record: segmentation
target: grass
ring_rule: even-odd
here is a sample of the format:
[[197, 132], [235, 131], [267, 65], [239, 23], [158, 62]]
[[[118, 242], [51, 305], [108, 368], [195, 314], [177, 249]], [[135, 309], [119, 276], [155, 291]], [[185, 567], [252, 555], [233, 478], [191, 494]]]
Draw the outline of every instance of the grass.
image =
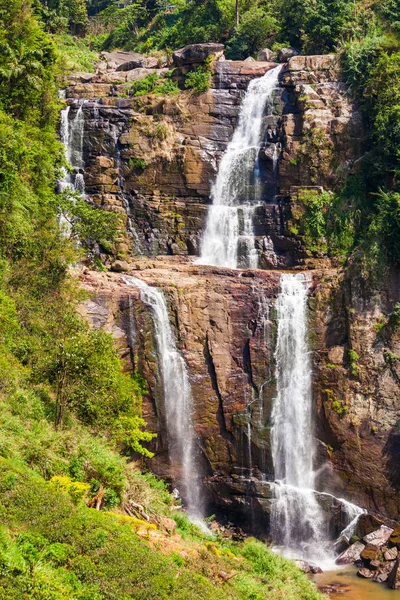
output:
[[76, 72], [94, 72], [95, 65], [98, 60], [98, 53], [91, 51], [85, 42], [84, 38], [77, 38], [67, 34], [58, 34], [53, 36], [54, 41], [57, 47], [60, 57], [60, 65], [62, 74], [66, 74]]

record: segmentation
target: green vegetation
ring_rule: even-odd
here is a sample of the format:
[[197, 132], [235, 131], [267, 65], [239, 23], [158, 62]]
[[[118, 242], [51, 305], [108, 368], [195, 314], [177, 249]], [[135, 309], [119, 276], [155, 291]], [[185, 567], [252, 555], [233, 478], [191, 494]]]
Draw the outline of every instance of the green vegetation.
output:
[[179, 88], [175, 82], [171, 78], [166, 75], [165, 79], [161, 79], [157, 73], [151, 73], [145, 77], [134, 82], [132, 85], [131, 89], [133, 96], [140, 96], [148, 94], [160, 95], [171, 94], [175, 94], [179, 92]]
[[360, 368], [358, 364], [358, 362], [360, 358], [357, 352], [352, 349], [348, 349], [348, 357], [349, 361], [350, 371], [353, 376], [357, 376], [359, 374]]
[[196, 93], [200, 93], [208, 90], [210, 86], [210, 81], [211, 77], [209, 69], [203, 69], [202, 67], [198, 67], [197, 69], [190, 72], [187, 76], [185, 82], [185, 86], [187, 89], [191, 89]]

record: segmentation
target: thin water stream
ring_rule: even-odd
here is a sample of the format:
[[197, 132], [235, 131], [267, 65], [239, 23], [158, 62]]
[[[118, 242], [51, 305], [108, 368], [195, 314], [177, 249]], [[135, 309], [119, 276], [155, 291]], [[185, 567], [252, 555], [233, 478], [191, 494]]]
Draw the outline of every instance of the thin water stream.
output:
[[195, 434], [193, 426], [192, 411], [193, 410], [191, 389], [188, 372], [184, 359], [177, 348], [174, 335], [171, 326], [166, 301], [162, 291], [149, 285], [140, 279], [126, 276], [125, 281], [130, 285], [139, 289], [141, 300], [149, 308], [153, 323], [158, 361], [162, 383], [169, 452], [170, 459], [175, 468], [181, 468], [182, 495], [187, 505], [189, 517], [201, 525], [203, 516], [201, 486], [199, 474], [196, 463], [195, 450]]

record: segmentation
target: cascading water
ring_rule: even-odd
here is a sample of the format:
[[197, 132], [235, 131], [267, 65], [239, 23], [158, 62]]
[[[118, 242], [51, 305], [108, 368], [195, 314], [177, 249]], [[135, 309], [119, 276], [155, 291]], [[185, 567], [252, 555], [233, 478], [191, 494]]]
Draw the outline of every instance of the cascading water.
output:
[[269, 71], [262, 77], [251, 81], [241, 107], [238, 125], [221, 161], [216, 181], [211, 190], [212, 204], [209, 209], [206, 226], [201, 245], [201, 255], [197, 263], [234, 268], [240, 266], [246, 268], [257, 268], [258, 260], [253, 231], [253, 217], [255, 208], [260, 204], [259, 154], [263, 128], [263, 119], [266, 112], [271, 113], [273, 93], [277, 86], [281, 65]]
[[201, 525], [203, 517], [200, 478], [196, 468], [195, 451], [195, 436], [192, 419], [192, 403], [191, 388], [185, 361], [177, 349], [169, 318], [166, 302], [163, 293], [159, 290], [149, 286], [143, 281], [133, 277], [124, 277], [125, 281], [130, 285], [139, 289], [141, 300], [150, 308], [154, 329], [160, 372], [162, 380], [170, 460], [175, 465], [181, 465], [182, 471], [183, 496], [187, 504], [189, 516]]
[[67, 189], [78, 191], [83, 195], [85, 191], [85, 185], [83, 173], [84, 167], [83, 152], [84, 130], [85, 120], [83, 108], [83, 104], [80, 104], [74, 119], [70, 119], [70, 106], [65, 107], [61, 112], [60, 139], [64, 146], [66, 161], [76, 170], [76, 175], [70, 174], [65, 168], [59, 184], [60, 191]]
[[[281, 274], [281, 287], [276, 306], [278, 324], [277, 341], [275, 354], [277, 390], [272, 412], [271, 446], [275, 476], [275, 498], [272, 509], [272, 532], [273, 538], [287, 556], [322, 561], [331, 561], [334, 557], [333, 545], [329, 543], [328, 523], [323, 511], [317, 500], [316, 477], [313, 467], [315, 453], [312, 420], [312, 374], [310, 357], [307, 341], [307, 316], [308, 278], [303, 274]], [[363, 510], [344, 500], [339, 500], [348, 518], [349, 524], [341, 535], [349, 534]]]
[[309, 557], [317, 547], [321, 553], [321, 547], [328, 538], [323, 514], [315, 497], [315, 476], [313, 468], [314, 449], [312, 426], [311, 385], [311, 368], [307, 343], [307, 307], [308, 285], [304, 275], [281, 274], [281, 288], [276, 305], [278, 325], [277, 342], [275, 354], [277, 394], [273, 404], [271, 442], [276, 483], [272, 519], [272, 529], [275, 540], [285, 548], [287, 554], [292, 550]]

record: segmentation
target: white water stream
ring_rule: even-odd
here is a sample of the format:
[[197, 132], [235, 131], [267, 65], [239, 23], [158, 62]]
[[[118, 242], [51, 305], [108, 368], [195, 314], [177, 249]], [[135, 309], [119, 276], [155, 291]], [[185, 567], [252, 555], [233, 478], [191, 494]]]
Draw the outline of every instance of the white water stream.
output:
[[[329, 541], [328, 520], [317, 499], [316, 486], [316, 476], [313, 465], [315, 452], [312, 413], [312, 376], [310, 356], [307, 337], [307, 302], [309, 282], [305, 274], [282, 274], [280, 291], [276, 305], [278, 326], [277, 341], [275, 353], [277, 390], [273, 405], [272, 416], [271, 445], [275, 476], [275, 498], [272, 511], [272, 535], [286, 556], [326, 563], [334, 560], [334, 551]], [[349, 536], [359, 515], [365, 511], [350, 503], [340, 499], [347, 515], [349, 524], [341, 535]]]
[[177, 348], [173, 332], [170, 323], [167, 306], [163, 293], [158, 289], [150, 286], [136, 277], [124, 277], [126, 283], [139, 289], [141, 299], [150, 309], [154, 329], [157, 351], [158, 361], [162, 382], [170, 461], [175, 467], [180, 464], [182, 471], [182, 482], [183, 486], [182, 495], [186, 502], [189, 516], [201, 526], [205, 526], [202, 522], [203, 513], [202, 508], [200, 478], [196, 467], [195, 452], [195, 437], [192, 418], [192, 399], [191, 388], [187, 368], [184, 360]]
[[196, 263], [235, 268], [258, 268], [258, 257], [254, 242], [253, 219], [255, 208], [261, 204], [258, 156], [262, 139], [264, 116], [272, 112], [272, 95], [278, 84], [278, 79], [282, 66], [269, 70], [263, 77], [251, 81], [241, 106], [237, 128], [220, 163], [216, 181], [211, 190], [212, 204], [209, 208], [207, 220], [201, 246], [201, 255]]
[[60, 139], [64, 146], [66, 161], [77, 171], [75, 175], [64, 169], [59, 185], [60, 191], [63, 191], [68, 188], [74, 191], [78, 191], [83, 195], [85, 191], [85, 185], [83, 173], [84, 167], [83, 152], [84, 130], [85, 121], [83, 107], [83, 102], [79, 107], [74, 118], [70, 120], [70, 106], [65, 107], [61, 112]]

